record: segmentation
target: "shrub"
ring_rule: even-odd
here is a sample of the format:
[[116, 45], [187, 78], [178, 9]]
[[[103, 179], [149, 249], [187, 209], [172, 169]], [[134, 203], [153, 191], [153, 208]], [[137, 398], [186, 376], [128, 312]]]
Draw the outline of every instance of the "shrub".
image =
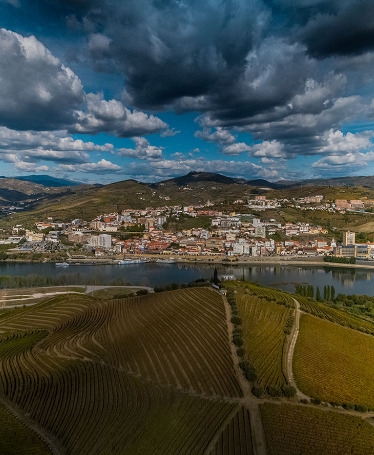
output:
[[146, 289], [140, 289], [142, 290], [138, 290], [136, 293], [136, 295], [140, 296], [142, 295], [146, 295], [150, 292]]
[[238, 335], [243, 336], [243, 332], [241, 328], [239, 327], [235, 327], [233, 331], [233, 336]]
[[296, 394], [296, 390], [293, 386], [289, 385], [283, 385], [282, 387], [282, 391], [283, 395], [287, 398], [291, 398], [295, 396]]
[[265, 392], [263, 388], [258, 386], [254, 386], [252, 389], [252, 394], [258, 398], [261, 398], [264, 394]]
[[241, 319], [239, 316], [232, 316], [231, 318], [231, 322], [236, 325], [241, 325], [242, 320]]
[[270, 386], [268, 387], [267, 388], [267, 393], [272, 397], [278, 397], [282, 396], [282, 391], [276, 387]]
[[245, 376], [248, 381], [253, 382], [257, 379], [257, 375], [255, 369], [248, 360], [244, 360], [238, 363], [243, 372]]
[[242, 336], [238, 335], [234, 335], [233, 338], [233, 343], [238, 347], [244, 346], [243, 345], [243, 340]]

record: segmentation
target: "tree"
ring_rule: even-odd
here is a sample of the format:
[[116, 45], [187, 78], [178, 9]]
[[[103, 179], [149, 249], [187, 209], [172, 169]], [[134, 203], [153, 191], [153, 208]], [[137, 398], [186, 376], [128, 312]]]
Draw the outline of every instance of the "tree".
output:
[[217, 268], [214, 269], [214, 274], [213, 281], [215, 285], [218, 285], [219, 281], [218, 279], [218, 275]]
[[317, 287], [316, 290], [316, 299], [317, 301], [321, 301], [321, 295], [319, 287]]
[[335, 299], [335, 289], [333, 285], [331, 285], [330, 292], [331, 290], [330, 295], [330, 299], [333, 300]]

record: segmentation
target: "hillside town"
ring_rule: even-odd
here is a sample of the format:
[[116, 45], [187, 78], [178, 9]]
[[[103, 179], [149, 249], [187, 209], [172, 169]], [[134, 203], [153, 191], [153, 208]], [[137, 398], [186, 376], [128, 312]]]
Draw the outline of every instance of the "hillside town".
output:
[[[8, 257], [32, 251], [42, 253], [53, 251], [65, 252], [68, 258], [118, 258], [135, 255], [145, 256], [158, 255], [182, 258], [219, 258], [223, 260], [234, 260], [240, 257], [297, 256], [330, 256], [374, 260], [374, 242], [356, 243], [355, 232], [343, 231], [343, 240], [337, 244], [334, 238], [327, 236], [328, 230], [320, 225], [314, 225], [302, 221], [282, 224], [273, 219], [265, 221], [257, 214], [281, 205], [284, 200], [269, 200], [264, 196], [257, 196], [252, 200], [247, 200], [247, 206], [255, 211], [257, 215], [243, 214], [234, 212], [226, 213], [212, 209], [208, 203], [205, 207], [183, 206], [170, 206], [142, 210], [130, 209], [112, 213], [98, 214], [96, 218], [90, 221], [79, 219], [64, 221], [55, 221], [52, 217], [36, 223], [34, 230], [24, 229], [22, 225], [13, 226], [12, 235], [0, 240], [3, 245], [9, 244]], [[301, 210], [352, 211], [362, 211], [373, 207], [374, 201], [364, 200], [336, 200], [334, 204], [324, 203], [322, 195], [292, 200], [293, 205]], [[169, 227], [168, 220], [195, 219], [195, 227], [177, 230]], [[209, 226], [199, 227], [200, 218], [209, 219]], [[71, 254], [71, 246], [79, 249], [79, 254]], [[238, 199], [237, 204], [244, 203]]]

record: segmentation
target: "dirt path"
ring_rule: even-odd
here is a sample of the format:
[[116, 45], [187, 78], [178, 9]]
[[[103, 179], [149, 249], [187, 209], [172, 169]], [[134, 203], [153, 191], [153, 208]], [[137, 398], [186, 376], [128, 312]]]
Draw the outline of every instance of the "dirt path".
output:
[[296, 397], [298, 400], [303, 399], [307, 399], [309, 402], [309, 397], [301, 392], [297, 387], [294, 377], [293, 372], [293, 361], [294, 351], [297, 339], [299, 333], [300, 319], [301, 314], [299, 302], [295, 299], [293, 299], [295, 304], [295, 318], [294, 322], [286, 347], [284, 355], [285, 355], [284, 359], [285, 373], [289, 384], [295, 388], [296, 392]]
[[[299, 302], [295, 299], [293, 299], [295, 303], [295, 319], [294, 323], [285, 352], [285, 358], [284, 360], [286, 376], [289, 382], [296, 390], [296, 400], [306, 399], [309, 403], [311, 397], [307, 396], [297, 388], [293, 373], [293, 361], [294, 351], [297, 339], [299, 333], [300, 319], [302, 313]], [[341, 407], [333, 407], [328, 403], [319, 408], [326, 411], [333, 411], [341, 414], [345, 414], [357, 417], [367, 421], [370, 425], [374, 426], [374, 412], [369, 412], [363, 413], [352, 410], [347, 410]]]
[[144, 289], [148, 291], [149, 293], [153, 293], [154, 289], [150, 287], [142, 286], [109, 286], [103, 285], [99, 286], [91, 285], [87, 285], [86, 288], [85, 294], [89, 294], [94, 292], [95, 291], [103, 289], [113, 288], [124, 289], [128, 288], [132, 289], [135, 288], [138, 290]]
[[226, 312], [226, 316], [229, 338], [231, 349], [232, 357], [238, 380], [242, 390], [243, 395], [242, 402], [245, 407], [249, 410], [253, 451], [253, 455], [267, 455], [267, 450], [263, 426], [259, 405], [263, 401], [256, 398], [251, 392], [250, 383], [246, 380], [240, 367], [239, 366], [239, 360], [234, 343], [232, 342], [233, 324], [231, 321], [231, 308], [225, 296], [223, 298]]

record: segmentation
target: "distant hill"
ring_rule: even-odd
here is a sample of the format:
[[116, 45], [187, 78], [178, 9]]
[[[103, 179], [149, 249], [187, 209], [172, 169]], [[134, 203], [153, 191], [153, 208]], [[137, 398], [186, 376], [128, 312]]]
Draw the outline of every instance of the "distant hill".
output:
[[206, 172], [191, 172], [187, 174], [187, 175], [175, 178], [160, 182], [158, 183], [167, 184], [174, 184], [178, 186], [184, 186], [196, 183], [206, 182], [215, 183], [229, 184], [233, 184], [238, 183], [236, 179], [219, 174], [212, 173]]
[[244, 209], [243, 204], [257, 195], [265, 195], [269, 198], [281, 198], [289, 199], [320, 194], [324, 196], [326, 201], [331, 201], [337, 198], [356, 199], [364, 197], [374, 200], [374, 177], [353, 177], [309, 180], [296, 182], [289, 181], [269, 182], [263, 179], [249, 180], [237, 179], [218, 174], [206, 172], [191, 172], [186, 175], [154, 183], [143, 183], [132, 179], [104, 185], [80, 185], [72, 181], [46, 176], [33, 176], [12, 178], [0, 178], [0, 204], [3, 208], [3, 221], [8, 220], [7, 203], [9, 208], [14, 204], [20, 203], [20, 212], [16, 215], [12, 215], [14, 221], [21, 223], [29, 223], [50, 216], [60, 220], [79, 218], [90, 220], [103, 213], [117, 212], [127, 209], [144, 209], [148, 207], [159, 208], [178, 205], [206, 206], [208, 202], [212, 206], [219, 210], [235, 211]]
[[13, 177], [17, 180], [27, 181], [38, 184], [48, 187], [56, 187], [77, 186], [82, 184], [80, 183], [65, 179], [57, 178], [47, 175], [32, 175], [28, 176]]

